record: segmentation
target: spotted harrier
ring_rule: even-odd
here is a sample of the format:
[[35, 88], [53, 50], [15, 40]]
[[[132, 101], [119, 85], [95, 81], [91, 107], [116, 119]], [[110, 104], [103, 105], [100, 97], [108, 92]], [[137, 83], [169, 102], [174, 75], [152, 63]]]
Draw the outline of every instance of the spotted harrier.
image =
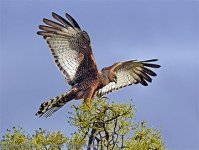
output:
[[100, 71], [97, 66], [92, 50], [91, 41], [87, 32], [81, 29], [77, 22], [75, 21], [73, 17], [66, 13], [66, 19], [53, 12], [52, 16], [57, 22], [44, 18], [43, 21], [46, 25], [39, 25], [39, 29], [42, 31], [38, 31], [37, 34], [42, 36], [47, 42], [52, 54], [54, 58], [55, 63], [64, 76], [71, 88], [69, 91], [47, 101], [42, 103], [36, 115], [48, 117], [63, 106], [68, 102], [74, 99], [83, 99], [85, 103], [89, 108], [92, 103], [93, 99], [97, 96], [103, 96], [111, 92], [130, 85], [139, 83], [147, 87], [148, 82], [152, 82], [151, 76], [156, 76], [156, 73], [148, 68], [158, 68], [161, 66], [154, 63], [159, 59], [153, 59], [142, 61], [132, 60], [114, 63], [113, 65], [104, 68]]

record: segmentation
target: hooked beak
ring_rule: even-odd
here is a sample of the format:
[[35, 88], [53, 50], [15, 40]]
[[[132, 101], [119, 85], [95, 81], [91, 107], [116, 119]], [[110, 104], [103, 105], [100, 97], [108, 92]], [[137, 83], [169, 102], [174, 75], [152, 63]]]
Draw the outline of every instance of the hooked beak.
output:
[[117, 79], [115, 78], [112, 80], [116, 83], [117, 83]]

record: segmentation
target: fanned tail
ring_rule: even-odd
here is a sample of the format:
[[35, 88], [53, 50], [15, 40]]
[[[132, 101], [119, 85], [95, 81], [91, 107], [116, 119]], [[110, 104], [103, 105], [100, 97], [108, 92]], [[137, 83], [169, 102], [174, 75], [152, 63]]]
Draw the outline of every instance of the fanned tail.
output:
[[74, 98], [74, 94], [73, 94], [74, 92], [70, 90], [70, 91], [67, 92], [61, 95], [57, 96], [54, 98], [42, 103], [40, 106], [39, 110], [35, 115], [40, 117], [43, 116], [47, 118], [48, 117], [49, 117], [55, 112], [63, 106], [68, 102]]

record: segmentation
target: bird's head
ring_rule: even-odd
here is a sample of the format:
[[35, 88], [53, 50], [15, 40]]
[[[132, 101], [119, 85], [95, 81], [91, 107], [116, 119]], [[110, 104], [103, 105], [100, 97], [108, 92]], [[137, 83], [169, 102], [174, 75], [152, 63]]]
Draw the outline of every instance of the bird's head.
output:
[[114, 82], [117, 83], [117, 77], [115, 73], [111, 72], [110, 71], [109, 78], [110, 82]]
[[103, 67], [102, 72], [106, 77], [107, 79], [108, 77], [109, 82], [113, 82], [117, 83], [117, 77], [115, 73], [111, 70], [107, 68], [104, 68]]

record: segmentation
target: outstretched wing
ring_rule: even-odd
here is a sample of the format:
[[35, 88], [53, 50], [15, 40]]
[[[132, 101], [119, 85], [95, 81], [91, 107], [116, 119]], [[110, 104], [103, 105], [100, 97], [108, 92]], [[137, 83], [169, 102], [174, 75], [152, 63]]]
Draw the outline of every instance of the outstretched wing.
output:
[[151, 59], [153, 60], [139, 61], [133, 60], [129, 61], [116, 63], [111, 66], [104, 68], [110, 70], [110, 72], [115, 73], [117, 82], [110, 82], [109, 84], [102, 88], [98, 90], [98, 95], [100, 96], [105, 95], [113, 91], [130, 85], [135, 84], [141, 83], [142, 85], [146, 86], [149, 84], [146, 82], [152, 82], [152, 78], [149, 76], [156, 76], [156, 73], [149, 69], [148, 68], [148, 67], [153, 68], [158, 68], [161, 66], [156, 64], [150, 63], [158, 60], [156, 59]]
[[95, 75], [94, 72], [97, 72], [97, 67], [93, 55], [90, 43], [90, 40], [88, 35], [87, 32], [81, 30], [80, 26], [78, 24], [70, 15], [66, 13], [66, 17], [68, 20], [65, 19], [55, 13], [52, 13], [53, 18], [57, 20], [59, 23], [49, 20], [44, 18], [43, 21], [46, 25], [40, 25], [39, 28], [43, 31], [38, 31], [37, 34], [43, 36], [45, 40], [46, 39], [48, 44], [50, 48], [56, 64], [67, 80], [70, 85], [73, 85], [80, 82], [86, 78]]

